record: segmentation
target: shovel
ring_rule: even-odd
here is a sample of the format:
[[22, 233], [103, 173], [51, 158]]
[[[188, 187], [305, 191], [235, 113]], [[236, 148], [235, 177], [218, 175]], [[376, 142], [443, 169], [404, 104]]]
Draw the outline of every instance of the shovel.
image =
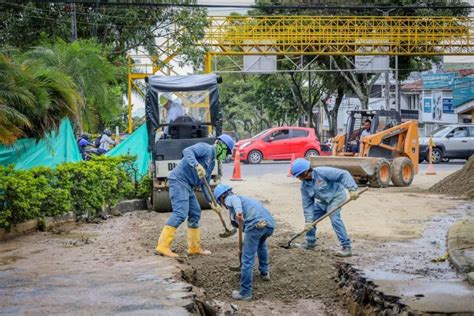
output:
[[[351, 199], [347, 199], [345, 202], [341, 203], [329, 211], [321, 217], [312, 223], [310, 227], [304, 229], [304, 230], [290, 238], [288, 242], [288, 244], [282, 245], [281, 246], [282, 248], [289, 249], [291, 248], [291, 243], [296, 239], [308, 231], [314, 228], [319, 223], [326, 218], [330, 216], [337, 211], [337, 210], [345, 205], [351, 201]], [[360, 195], [368, 190], [368, 186], [359, 191], [358, 193], [359, 197]]]
[[238, 255], [239, 253], [239, 266], [237, 267], [230, 267], [228, 268], [232, 271], [240, 272], [241, 271], [242, 263], [242, 256], [243, 238], [243, 224], [241, 220], [239, 220], [239, 238], [238, 242], [239, 250]]
[[[219, 234], [219, 237], [224, 238], [230, 237], [231, 236], [235, 234], [237, 230], [234, 228], [231, 230], [228, 229], [226, 224], [223, 218], [221, 213], [214, 210], [213, 210], [219, 217], [225, 230], [225, 232]], [[215, 197], [209, 184], [206, 178], [205, 177], [201, 180], [203, 181], [211, 199], [212, 203], [214, 203], [214, 205], [218, 205], [217, 204]]]

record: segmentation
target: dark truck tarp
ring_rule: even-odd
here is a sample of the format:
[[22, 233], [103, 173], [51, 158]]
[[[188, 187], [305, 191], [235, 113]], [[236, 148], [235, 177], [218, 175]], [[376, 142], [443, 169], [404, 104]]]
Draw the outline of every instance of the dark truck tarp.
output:
[[159, 105], [158, 92], [202, 91], [209, 90], [210, 112], [211, 122], [216, 132], [216, 136], [222, 134], [222, 115], [219, 98], [218, 87], [218, 77], [214, 74], [206, 74], [204, 75], [170, 76], [151, 76], [147, 77], [147, 89], [145, 109], [146, 113], [146, 120], [148, 135], [148, 150], [150, 151], [154, 145], [154, 138], [156, 130], [160, 127]]

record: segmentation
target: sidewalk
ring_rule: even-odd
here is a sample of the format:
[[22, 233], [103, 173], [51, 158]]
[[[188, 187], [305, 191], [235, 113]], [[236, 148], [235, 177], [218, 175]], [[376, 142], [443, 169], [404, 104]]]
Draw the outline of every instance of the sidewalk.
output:
[[474, 218], [469, 218], [458, 222], [452, 225], [448, 232], [448, 240], [447, 240], [449, 256], [451, 262], [460, 273], [466, 273], [469, 281], [474, 286]]

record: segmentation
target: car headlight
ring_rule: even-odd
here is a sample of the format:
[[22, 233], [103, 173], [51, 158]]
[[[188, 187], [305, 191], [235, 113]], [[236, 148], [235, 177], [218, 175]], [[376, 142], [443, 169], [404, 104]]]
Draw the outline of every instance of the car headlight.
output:
[[252, 142], [250, 141], [248, 141], [244, 143], [240, 146], [240, 149], [243, 149], [250, 145]]
[[420, 138], [419, 141], [419, 145], [426, 145], [428, 142], [429, 141], [425, 138]]

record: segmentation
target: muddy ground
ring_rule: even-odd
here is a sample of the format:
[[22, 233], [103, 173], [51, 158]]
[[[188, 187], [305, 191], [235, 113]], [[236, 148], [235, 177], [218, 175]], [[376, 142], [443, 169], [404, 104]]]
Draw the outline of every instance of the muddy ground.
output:
[[[51, 296], [52, 288], [56, 294], [61, 290], [55, 282], [61, 281], [62, 290], [70, 291], [71, 281], [77, 288], [77, 305], [93, 296], [82, 288], [88, 284], [92, 294], [100, 284], [102, 300], [108, 302], [107, 309], [97, 309], [92, 305], [87, 306], [87, 311], [100, 313], [114, 311], [113, 306], [126, 303], [116, 300], [113, 291], [134, 287], [133, 298], [147, 296], [151, 303], [153, 295], [143, 294], [136, 282], [156, 282], [143, 273], [137, 278], [131, 271], [147, 271], [151, 265], [160, 265], [159, 269], [179, 265], [178, 261], [155, 256], [153, 250], [160, 231], [169, 215], [139, 210], [95, 224], [74, 225], [51, 232], [34, 234], [0, 244], [0, 275], [3, 281], [9, 282], [9, 287], [0, 289], [11, 300], [0, 305], [2, 311], [16, 311], [16, 304], [22, 304], [23, 311], [36, 311], [35, 299], [39, 296], [43, 302], [39, 311], [60, 310], [60, 299], [67, 301], [66, 296]], [[203, 245], [214, 253], [208, 257], [185, 257], [186, 230], [184, 225], [178, 229], [173, 248], [184, 257], [181, 262], [190, 264], [194, 270], [188, 270], [184, 276], [196, 286], [203, 288], [208, 298], [222, 305], [222, 312], [236, 310], [241, 314], [249, 315], [288, 314], [347, 314], [347, 307], [337, 295], [336, 269], [334, 265], [339, 259], [333, 255], [339, 248], [329, 221], [319, 226], [317, 251], [309, 252], [298, 249], [285, 250], [278, 245], [287, 241], [291, 233], [301, 230], [304, 222], [301, 206], [298, 180], [286, 177], [286, 173], [248, 178], [241, 182], [232, 183], [236, 192], [257, 198], [272, 212], [278, 223], [274, 236], [269, 239], [271, 282], [263, 282], [256, 276], [254, 287], [254, 302], [237, 302], [229, 300], [231, 291], [238, 288], [239, 278], [237, 273], [229, 271], [228, 267], [238, 265], [237, 234], [225, 240], [217, 236], [223, 230], [217, 216], [210, 211], [203, 211], [201, 224]], [[448, 174], [440, 173], [436, 176], [418, 175], [410, 188], [372, 189], [358, 200], [343, 208], [343, 217], [352, 240], [355, 256], [347, 261], [376, 270], [384, 266], [381, 257], [396, 271], [399, 262], [403, 269], [423, 274], [425, 267], [416, 262], [390, 261], [390, 257], [410, 251], [416, 254], [416, 248], [426, 246], [408, 242], [421, 238], [428, 224], [438, 217], [458, 218], [464, 215], [456, 208], [466, 202], [455, 198], [427, 193], [427, 189]], [[431, 238], [428, 244], [437, 249], [422, 257], [424, 262], [444, 253], [445, 234], [441, 233]], [[97, 283], [97, 279], [120, 281], [120, 286], [115, 285], [109, 302], [107, 284]], [[130, 312], [159, 306], [145, 302], [127, 307]], [[119, 271], [130, 271], [130, 277], [122, 280]], [[38, 289], [38, 276], [43, 285]], [[435, 271], [437, 266], [428, 266]]]

